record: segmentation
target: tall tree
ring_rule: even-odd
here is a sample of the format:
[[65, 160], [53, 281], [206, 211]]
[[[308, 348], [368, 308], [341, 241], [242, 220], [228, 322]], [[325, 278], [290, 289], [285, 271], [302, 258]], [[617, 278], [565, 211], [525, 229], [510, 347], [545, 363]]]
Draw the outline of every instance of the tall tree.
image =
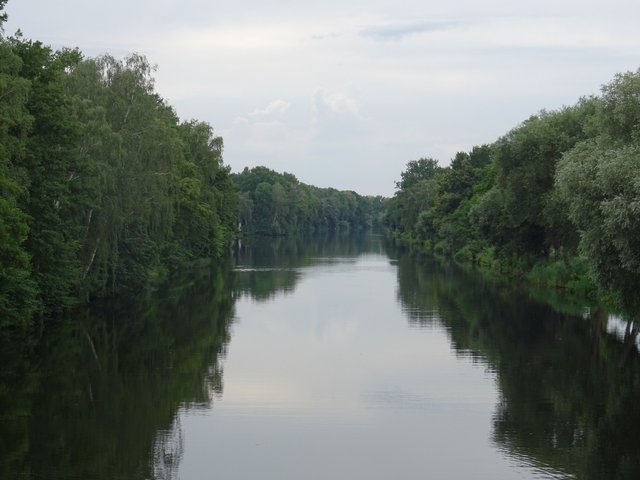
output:
[[601, 134], [595, 138], [582, 143], [564, 156], [559, 167], [556, 184], [561, 196], [568, 208], [569, 216], [580, 231], [580, 247], [591, 264], [596, 279], [602, 288], [618, 293], [622, 306], [634, 321], [640, 321], [640, 298], [637, 293], [640, 287], [640, 130], [637, 123], [640, 118], [640, 71], [619, 75], [603, 89], [602, 103], [597, 118]]
[[79, 265], [77, 259], [80, 229], [75, 220], [80, 207], [75, 196], [75, 191], [82, 188], [77, 181], [84, 165], [77, 152], [79, 129], [71, 114], [71, 103], [64, 91], [64, 79], [68, 72], [79, 60], [79, 52], [64, 50], [56, 52], [38, 42], [13, 39], [11, 43], [13, 51], [21, 60], [20, 76], [31, 83], [26, 107], [33, 120], [25, 139], [24, 155], [15, 156], [12, 161], [14, 167], [24, 172], [28, 194], [22, 200], [21, 207], [29, 217], [29, 232], [24, 245], [31, 255], [32, 274], [39, 287], [46, 313], [60, 313], [75, 303]]
[[[27, 136], [33, 122], [27, 108], [28, 97], [31, 85], [29, 81], [19, 75], [22, 65], [20, 57], [14, 53], [10, 43], [0, 39], [0, 243], [2, 250], [0, 259], [0, 329], [28, 325], [28, 321], [39, 306], [37, 298], [37, 286], [31, 275], [31, 258], [25, 246], [25, 242], [29, 231], [29, 218], [22, 207], [27, 196], [27, 171], [14, 165], [16, 158], [24, 156]], [[4, 6], [5, 1], [0, 1], [0, 7]]]

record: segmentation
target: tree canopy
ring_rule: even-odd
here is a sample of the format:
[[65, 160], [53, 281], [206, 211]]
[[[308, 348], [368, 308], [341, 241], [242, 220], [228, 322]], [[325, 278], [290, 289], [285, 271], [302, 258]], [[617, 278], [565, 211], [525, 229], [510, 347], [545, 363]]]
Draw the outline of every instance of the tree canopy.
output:
[[[0, 241], [3, 246], [0, 261], [0, 333], [26, 329], [36, 317], [47, 323], [64, 317], [80, 303], [101, 298], [134, 294], [147, 285], [158, 284], [170, 271], [195, 259], [221, 260], [227, 253], [240, 227], [245, 233], [285, 234], [316, 231], [361, 230], [378, 225], [384, 199], [306, 185], [287, 173], [281, 174], [260, 166], [233, 176], [223, 162], [223, 141], [209, 124], [196, 120], [181, 121], [171, 105], [154, 90], [154, 68], [143, 55], [132, 54], [120, 59], [107, 55], [89, 59], [76, 49], [55, 50], [45, 44], [20, 37], [0, 38]], [[0, 13], [0, 26], [7, 15]], [[0, 12], [6, 1], [0, 0]]]
[[640, 70], [617, 75], [610, 83], [603, 86], [601, 95], [581, 99], [574, 105], [554, 111], [542, 111], [526, 120], [490, 145], [476, 147], [469, 153], [459, 152], [447, 167], [440, 167], [433, 158], [409, 162], [385, 213], [385, 225], [394, 235], [430, 252], [488, 268], [527, 275], [530, 279], [592, 291], [592, 278], [601, 289], [619, 295], [620, 303], [631, 317], [637, 318], [640, 313], [640, 303], [636, 293], [640, 288], [640, 203]]
[[10, 38], [0, 41], [0, 213], [0, 239], [3, 245], [0, 275], [0, 330], [26, 327], [32, 317], [55, 318], [83, 300], [137, 291], [144, 285], [158, 280], [181, 261], [202, 257], [221, 258], [234, 233], [237, 214], [235, 189], [228, 168], [222, 164], [222, 142], [207, 123], [195, 121], [181, 122], [170, 105], [154, 91], [153, 68], [143, 56], [134, 54], [120, 60], [108, 55], [87, 59], [77, 50], [64, 49], [56, 51], [38, 41]]
[[280, 235], [294, 233], [328, 231], [359, 231], [379, 227], [384, 200], [382, 197], [370, 197], [362, 196], [352, 191], [341, 191], [331, 188], [320, 188], [302, 183], [291, 173], [278, 173], [265, 167], [255, 167], [251, 169], [245, 168], [241, 173], [232, 175], [239, 191], [240, 224], [242, 231], [247, 232]]

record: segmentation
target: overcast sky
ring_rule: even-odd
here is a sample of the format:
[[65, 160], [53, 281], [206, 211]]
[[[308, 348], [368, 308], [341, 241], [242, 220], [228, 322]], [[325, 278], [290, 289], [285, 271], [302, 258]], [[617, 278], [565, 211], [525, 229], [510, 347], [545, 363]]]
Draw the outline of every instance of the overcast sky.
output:
[[617, 73], [640, 68], [640, 0], [539, 0], [535, 2], [460, 0], [373, 0], [273, 1], [243, 0], [8, 0], [6, 35], [20, 28], [25, 36], [58, 47], [79, 47], [86, 55], [142, 53], [157, 66], [156, 87], [182, 118], [208, 121], [225, 141], [224, 160], [235, 171], [257, 165], [294, 173], [302, 182], [371, 194], [390, 195], [407, 161], [430, 155], [446, 166], [455, 152], [493, 141], [537, 111], [575, 104], [580, 96], [594, 94]]

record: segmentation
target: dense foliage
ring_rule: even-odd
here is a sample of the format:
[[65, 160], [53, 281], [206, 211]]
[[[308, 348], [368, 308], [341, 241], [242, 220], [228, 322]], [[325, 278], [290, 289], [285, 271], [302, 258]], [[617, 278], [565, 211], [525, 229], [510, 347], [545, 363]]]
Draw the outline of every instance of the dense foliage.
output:
[[363, 197], [355, 193], [318, 188], [300, 183], [292, 174], [279, 174], [261, 166], [232, 176], [222, 161], [223, 142], [208, 124], [200, 121], [180, 121], [172, 107], [154, 90], [153, 68], [143, 55], [133, 54], [121, 60], [108, 55], [87, 59], [78, 50], [66, 49], [56, 51], [38, 41], [3, 36], [5, 0], [0, 0], [0, 245], [0, 334], [25, 330], [37, 318], [43, 321], [62, 317], [81, 302], [139, 291], [147, 284], [158, 284], [173, 267], [198, 258], [219, 259], [228, 253], [230, 244], [239, 229], [248, 233], [283, 234], [318, 231], [361, 230], [379, 225], [383, 198]]
[[551, 112], [543, 111], [527, 120], [490, 145], [475, 147], [470, 153], [458, 153], [448, 167], [440, 167], [436, 161], [428, 158], [410, 162], [397, 185], [397, 192], [389, 202], [385, 217], [385, 226], [396, 236], [432, 253], [490, 269], [525, 275], [532, 280], [565, 286], [587, 292], [594, 279], [602, 290], [616, 294], [626, 311], [635, 319], [640, 313], [640, 302], [637, 295], [640, 284], [640, 72], [620, 74], [602, 90], [602, 95], [581, 99], [576, 105]]
[[241, 173], [232, 175], [239, 191], [240, 227], [244, 232], [278, 235], [303, 232], [342, 231], [358, 231], [379, 227], [384, 201], [382, 197], [372, 197], [362, 196], [352, 191], [341, 191], [331, 188], [320, 188], [299, 182], [294, 175], [287, 173], [281, 174], [264, 167], [256, 167], [251, 169], [245, 168]]
[[109, 56], [86, 60], [77, 50], [54, 51], [41, 43], [17, 37], [0, 40], [0, 239], [2, 246], [0, 278], [0, 330], [27, 325], [32, 317], [51, 318], [68, 310], [80, 300], [138, 290], [142, 285], [160, 278], [176, 261], [202, 257], [220, 258], [234, 231], [237, 213], [234, 187], [228, 168], [222, 165], [222, 140], [203, 122], [180, 122], [172, 108], [154, 91], [151, 67], [145, 58], [136, 54], [119, 61]]

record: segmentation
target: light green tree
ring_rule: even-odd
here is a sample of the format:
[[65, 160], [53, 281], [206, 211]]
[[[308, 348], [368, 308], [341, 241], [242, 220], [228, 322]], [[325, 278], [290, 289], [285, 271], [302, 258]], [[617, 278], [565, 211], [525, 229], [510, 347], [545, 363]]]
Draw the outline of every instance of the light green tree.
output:
[[633, 321], [640, 320], [640, 217], [640, 129], [637, 124], [640, 117], [640, 71], [617, 76], [615, 80], [603, 88], [602, 104], [599, 109], [597, 118], [600, 136], [580, 144], [565, 155], [559, 165], [556, 180], [556, 187], [567, 207], [569, 216], [580, 232], [580, 248], [590, 263], [595, 277], [602, 288], [617, 294], [621, 304]]

